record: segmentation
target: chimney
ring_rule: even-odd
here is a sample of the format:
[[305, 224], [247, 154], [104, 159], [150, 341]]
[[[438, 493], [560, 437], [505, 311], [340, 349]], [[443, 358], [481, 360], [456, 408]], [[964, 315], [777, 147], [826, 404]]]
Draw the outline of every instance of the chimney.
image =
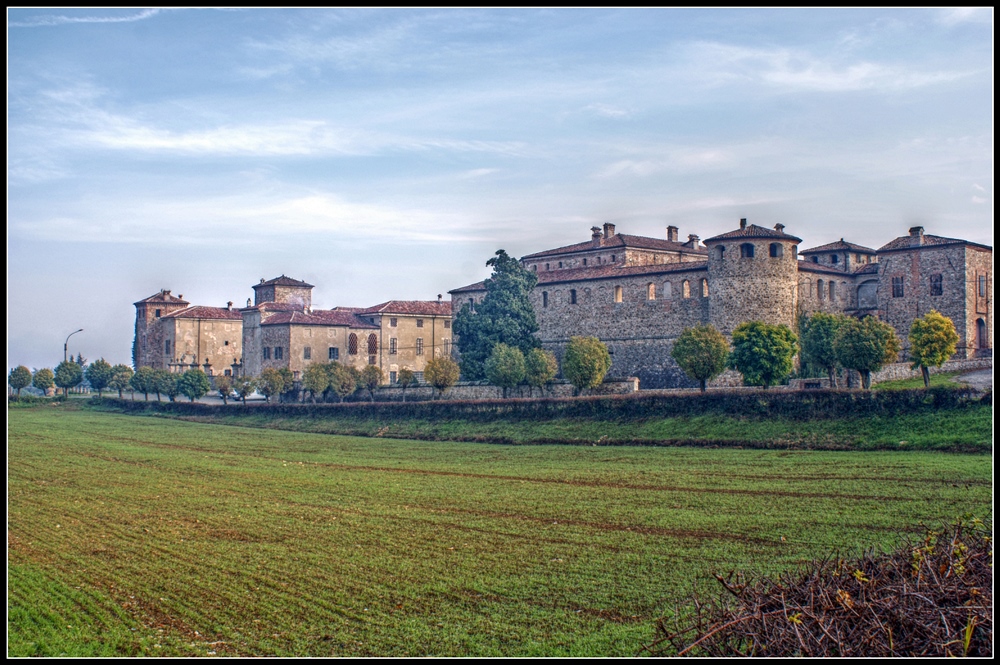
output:
[[775, 224], [774, 228], [777, 232], [782, 233], [783, 233], [785, 227], [783, 224], [777, 223], [779, 224]]
[[700, 239], [698, 235], [690, 234], [688, 238], [688, 242], [684, 244], [693, 249], [698, 247]]
[[183, 294], [179, 294], [178, 297], [179, 299], [183, 300]]
[[251, 307], [251, 300], [252, 299], [248, 298], [246, 307], [249, 308]]
[[910, 241], [910, 246], [919, 246], [923, 244], [923, 236], [924, 230], [922, 226], [916, 226], [909, 229]]
[[600, 246], [601, 236], [601, 230], [598, 226], [591, 227], [592, 235], [592, 242], [595, 247]]
[[611, 223], [603, 223], [603, 234], [606, 239], [613, 237], [615, 233], [615, 225]]
[[671, 242], [678, 242], [678, 227], [674, 226], [668, 226], [666, 230], [667, 240]]
[[747, 219], [745, 218], [741, 218], [740, 221], [740, 229], [742, 230], [746, 228], [747, 223]]
[[442, 300], [442, 294], [438, 294], [437, 297], [437, 301], [440, 303]]
[[265, 280], [262, 276], [262, 278], [260, 278], [260, 282], [262, 285], [265, 281]]
[[227, 304], [227, 310], [230, 311], [232, 310], [233, 303], [232, 301], [228, 301]]

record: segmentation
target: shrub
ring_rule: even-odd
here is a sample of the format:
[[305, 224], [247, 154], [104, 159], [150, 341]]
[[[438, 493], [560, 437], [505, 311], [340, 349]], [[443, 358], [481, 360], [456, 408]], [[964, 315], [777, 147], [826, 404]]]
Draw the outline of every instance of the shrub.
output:
[[563, 374], [577, 390], [591, 389], [601, 384], [611, 365], [611, 359], [606, 346], [597, 337], [588, 337], [572, 336], [567, 347], [563, 362]]
[[768, 387], [780, 383], [790, 375], [793, 369], [793, 361], [798, 348], [796, 335], [787, 326], [766, 324], [758, 321], [742, 323], [734, 329], [732, 336], [732, 350], [729, 356], [729, 366], [742, 374], [745, 385]]
[[21, 390], [31, 384], [32, 380], [32, 376], [30, 370], [26, 367], [22, 365], [12, 369], [9, 375], [8, 380], [9, 385], [15, 390], [17, 391], [17, 395], [20, 396]]
[[500, 343], [495, 345], [485, 364], [486, 377], [489, 383], [502, 388], [504, 398], [507, 397], [508, 389], [517, 386], [524, 380], [526, 375], [525, 358], [520, 349]]
[[445, 391], [457, 382], [460, 374], [460, 370], [459, 365], [449, 358], [443, 356], [435, 358], [427, 363], [424, 370], [424, 377], [426, 381], [436, 388], [439, 392], [439, 396], [443, 396]]
[[920, 368], [925, 388], [929, 386], [930, 378], [929, 367], [939, 367], [955, 353], [959, 339], [952, 320], [935, 310], [931, 310], [924, 316], [913, 321], [909, 334], [910, 348], [913, 369]]
[[895, 361], [900, 351], [901, 346], [893, 327], [869, 315], [862, 320], [847, 318], [840, 327], [834, 341], [834, 348], [839, 361], [846, 368], [857, 370], [861, 375], [864, 390], [869, 390], [871, 386], [871, 373], [879, 370], [885, 365]]
[[670, 354], [689, 378], [699, 381], [702, 393], [706, 391], [707, 382], [725, 371], [729, 350], [729, 345], [725, 338], [717, 329], [710, 325], [704, 325], [684, 330], [676, 341]]

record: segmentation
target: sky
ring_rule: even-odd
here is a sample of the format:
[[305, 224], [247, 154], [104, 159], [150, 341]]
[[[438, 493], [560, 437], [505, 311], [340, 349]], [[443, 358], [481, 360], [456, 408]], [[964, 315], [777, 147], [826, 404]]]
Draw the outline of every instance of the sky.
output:
[[589, 240], [591, 227], [612, 221], [618, 232], [664, 238], [668, 224], [703, 239], [738, 228], [740, 217], [765, 227], [781, 223], [809, 249], [841, 238], [876, 249], [918, 224], [928, 233], [993, 245], [993, 9], [722, 10], [624, 9], [77, 10], [8, 9], [7, 365], [55, 367], [68, 334], [71, 353], [130, 365], [136, 302], [166, 288], [196, 305], [245, 305], [254, 284], [283, 274], [312, 283], [314, 307], [367, 306], [393, 299], [430, 300], [490, 275], [485, 263], [499, 248], [518, 256]]

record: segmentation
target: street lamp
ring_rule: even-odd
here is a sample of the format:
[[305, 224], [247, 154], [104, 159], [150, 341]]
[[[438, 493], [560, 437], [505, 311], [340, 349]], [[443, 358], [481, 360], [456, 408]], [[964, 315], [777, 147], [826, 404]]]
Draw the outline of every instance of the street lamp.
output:
[[83, 332], [83, 329], [80, 329], [73, 332], [68, 335], [64, 344], [64, 362], [68, 361], [68, 339], [73, 335], [79, 332]]

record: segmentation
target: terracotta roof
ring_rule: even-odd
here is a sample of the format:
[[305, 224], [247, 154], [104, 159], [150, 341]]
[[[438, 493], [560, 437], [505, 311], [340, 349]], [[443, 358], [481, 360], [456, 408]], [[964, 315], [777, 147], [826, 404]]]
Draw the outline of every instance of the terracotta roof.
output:
[[281, 276], [267, 281], [262, 281], [258, 284], [253, 286], [254, 289], [265, 286], [277, 285], [278, 286], [291, 286], [312, 288], [315, 286], [302, 281], [293, 279], [282, 274]]
[[845, 241], [842, 237], [839, 241], [830, 243], [807, 250], [800, 251], [799, 254], [808, 254], [829, 251], [843, 251], [858, 252], [862, 253], [875, 254], [877, 250]]
[[157, 303], [180, 304], [186, 305], [190, 303], [178, 297], [171, 295], [170, 290], [161, 290], [160, 292], [144, 299], [136, 302], [133, 304], [136, 305], [147, 303]]
[[392, 300], [362, 310], [358, 313], [373, 314], [387, 314], [391, 313], [413, 315], [442, 316], [451, 317], [451, 306], [450, 302], [432, 301], [406, 301]]
[[875, 263], [871, 263], [862, 265], [855, 269], [853, 272], [854, 275], [869, 274], [878, 274], [879, 265], [876, 261]]
[[472, 292], [485, 291], [485, 281], [481, 281], [476, 283], [448, 291], [450, 292], [447, 293], [452, 294], [466, 292]]
[[170, 313], [163, 316], [164, 319], [173, 318], [189, 318], [204, 319], [227, 320], [243, 320], [239, 310], [222, 307], [193, 306]]
[[258, 304], [246, 307], [240, 309], [240, 312], [256, 310], [264, 312], [272, 311], [276, 312], [283, 311], [302, 311], [304, 305], [292, 303], [282, 303], [269, 301]]
[[748, 224], [745, 228], [742, 228], [706, 239], [704, 242], [744, 238], [767, 238], [791, 240], [797, 242], [801, 242], [800, 238], [791, 235], [775, 229], [771, 229], [752, 224]]
[[647, 275], [664, 274], [707, 270], [707, 261], [692, 261], [662, 264], [654, 264], [638, 266], [628, 266], [612, 264], [597, 266], [541, 272], [537, 273], [539, 285], [555, 283], [583, 281]]
[[942, 237], [928, 234], [922, 235], [922, 244], [911, 246], [910, 243], [912, 236], [905, 236], [899, 237], [878, 249], [878, 252], [896, 251], [957, 244], [965, 244], [985, 248], [992, 251], [991, 247], [960, 239]]
[[595, 251], [618, 247], [623, 248], [629, 248], [652, 249], [664, 251], [672, 251], [705, 254], [707, 250], [701, 247], [691, 248], [682, 243], [648, 237], [625, 234], [616, 234], [610, 238], [601, 238], [600, 246], [595, 246], [592, 241], [580, 243], [527, 255], [522, 257], [522, 261], [550, 256], [556, 256], [593, 250]]
[[[822, 264], [814, 263], [810, 261], [798, 261], [798, 269], [800, 272], [821, 273], [825, 274], [838, 275], [844, 277], [848, 275], [847, 271], [836, 267]], [[871, 265], [878, 265], [876, 264], [868, 264]]]
[[308, 314], [302, 311], [280, 312], [274, 314], [262, 322], [260, 326], [281, 325], [306, 325], [339, 326], [354, 328], [373, 329], [379, 329], [378, 325], [373, 324], [350, 312], [339, 310], [313, 310]]

